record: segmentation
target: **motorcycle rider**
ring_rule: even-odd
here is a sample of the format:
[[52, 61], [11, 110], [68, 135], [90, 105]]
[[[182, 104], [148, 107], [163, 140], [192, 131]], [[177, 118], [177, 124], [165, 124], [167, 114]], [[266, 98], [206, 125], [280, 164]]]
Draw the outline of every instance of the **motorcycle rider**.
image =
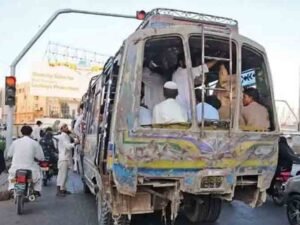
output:
[[278, 161], [275, 174], [272, 180], [270, 188], [267, 190], [268, 194], [273, 194], [273, 187], [276, 180], [276, 177], [279, 177], [281, 172], [284, 171], [290, 172], [292, 171], [292, 167], [294, 163], [300, 163], [300, 159], [294, 152], [289, 145], [288, 146], [287, 140], [285, 137], [281, 136], [279, 139], [278, 146], [279, 150]]
[[277, 176], [283, 168], [284, 169], [288, 171], [291, 171], [292, 169], [293, 163], [300, 163], [300, 159], [294, 152], [290, 147], [287, 142], [287, 139], [284, 137], [280, 137], [279, 142], [279, 152], [278, 163], [276, 171]]
[[45, 131], [45, 135], [41, 138], [40, 142], [39, 142], [43, 150], [45, 157], [46, 161], [48, 158], [49, 162], [53, 165], [54, 171], [56, 167], [57, 169], [58, 154], [57, 145], [57, 141], [53, 136], [53, 132], [52, 128], [48, 127]]
[[34, 190], [36, 191], [36, 195], [39, 196], [42, 189], [42, 185], [41, 178], [42, 176], [40, 168], [37, 162], [44, 160], [44, 154], [42, 149], [38, 142], [34, 140], [30, 137], [33, 131], [31, 127], [26, 125], [21, 128], [22, 137], [14, 141], [9, 148], [8, 153], [8, 157], [12, 157], [12, 162], [11, 166], [9, 170], [9, 178], [8, 176], [9, 184], [9, 190], [13, 190], [14, 186], [10, 181], [15, 178], [15, 174], [18, 169], [26, 169], [32, 171], [32, 178], [34, 185]]

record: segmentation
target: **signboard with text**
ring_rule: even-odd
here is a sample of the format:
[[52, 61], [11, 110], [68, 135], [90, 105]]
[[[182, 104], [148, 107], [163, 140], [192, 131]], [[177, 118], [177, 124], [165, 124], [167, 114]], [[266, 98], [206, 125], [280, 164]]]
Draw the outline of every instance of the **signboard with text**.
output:
[[36, 96], [54, 97], [77, 98], [81, 98], [83, 94], [87, 91], [88, 85], [91, 77], [95, 75], [87, 72], [77, 71], [64, 66], [59, 66], [53, 67], [49, 66], [47, 62], [42, 62], [44, 63], [35, 64], [32, 71], [31, 75], [30, 88], [30, 94]]
[[251, 86], [256, 84], [256, 74], [255, 69], [248, 69], [250, 70], [242, 71], [241, 78], [242, 86], [244, 87]]

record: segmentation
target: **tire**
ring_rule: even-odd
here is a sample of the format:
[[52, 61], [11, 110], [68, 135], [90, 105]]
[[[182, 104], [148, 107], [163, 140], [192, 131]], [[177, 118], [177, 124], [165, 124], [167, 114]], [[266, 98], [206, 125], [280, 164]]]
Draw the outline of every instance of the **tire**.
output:
[[218, 198], [210, 198], [209, 203], [209, 207], [207, 216], [205, 220], [203, 221], [207, 222], [212, 223], [217, 221], [221, 213], [222, 205], [222, 200]]
[[280, 181], [276, 181], [273, 186], [273, 191], [272, 198], [275, 205], [279, 206], [283, 206], [284, 204], [284, 190], [282, 188], [282, 182]]
[[48, 180], [44, 178], [43, 181], [43, 186], [47, 186], [48, 184]]
[[98, 193], [97, 196], [97, 217], [98, 225], [130, 225], [130, 221], [128, 220], [126, 216], [120, 216], [117, 220], [115, 224], [106, 201], [104, 200], [103, 199], [100, 193]]
[[204, 221], [209, 211], [209, 198], [210, 197], [206, 196], [200, 199], [201, 200], [203, 200], [202, 204], [200, 201], [199, 203], [199, 198], [195, 196], [196, 197], [191, 197], [186, 204], [190, 205], [188, 206], [184, 206], [184, 214], [185, 216], [190, 222], [195, 223], [201, 222]]
[[85, 182], [86, 181], [82, 181], [83, 183], [83, 190], [85, 194], [91, 194], [91, 192], [88, 186]]
[[217, 198], [213, 198], [209, 196], [205, 196], [200, 198], [203, 202], [199, 201], [197, 201], [197, 198], [192, 199], [192, 204], [188, 209], [184, 210], [184, 213], [186, 217], [190, 222], [199, 224], [197, 223], [209, 222], [209, 223], [217, 221], [221, 213], [222, 205], [222, 200]]
[[98, 193], [96, 198], [97, 208], [97, 217], [98, 225], [110, 225], [112, 222], [112, 218], [108, 207], [106, 201], [104, 201], [101, 195], [101, 193]]
[[24, 204], [24, 196], [22, 195], [17, 195], [16, 197], [17, 213], [18, 215], [22, 215], [23, 214]]
[[299, 225], [300, 223], [300, 195], [294, 195], [289, 198], [287, 202], [287, 215], [290, 225]]

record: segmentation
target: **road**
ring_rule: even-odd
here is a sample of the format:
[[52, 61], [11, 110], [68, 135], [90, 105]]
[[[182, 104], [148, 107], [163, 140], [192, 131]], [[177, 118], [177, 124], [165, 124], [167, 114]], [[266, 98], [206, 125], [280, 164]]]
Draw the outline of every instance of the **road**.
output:
[[[96, 213], [95, 202], [93, 196], [82, 193], [82, 186], [80, 180], [76, 175], [72, 174], [69, 184], [69, 188], [74, 193], [64, 198], [57, 198], [55, 195], [55, 182], [53, 180], [49, 187], [45, 187], [43, 191], [43, 196], [34, 203], [25, 204], [25, 214], [21, 216], [17, 216], [13, 201], [0, 202], [0, 224], [11, 225], [33, 225], [37, 224], [50, 225], [97, 225], [96, 220]], [[221, 216], [218, 222], [213, 225], [288, 225], [285, 209], [284, 207], [275, 207], [272, 202], [268, 201], [265, 205], [259, 208], [252, 209], [239, 202], [234, 202], [230, 204], [224, 204], [224, 208]], [[160, 218], [150, 215], [145, 216], [140, 216], [133, 219], [132, 225], [160, 225]], [[177, 221], [176, 225], [187, 225], [188, 223], [182, 218]]]

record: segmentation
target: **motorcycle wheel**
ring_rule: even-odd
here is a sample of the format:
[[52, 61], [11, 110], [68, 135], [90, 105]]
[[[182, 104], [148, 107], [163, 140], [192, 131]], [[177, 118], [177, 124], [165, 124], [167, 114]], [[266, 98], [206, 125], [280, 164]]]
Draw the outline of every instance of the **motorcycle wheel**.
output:
[[24, 207], [24, 196], [22, 195], [17, 195], [16, 197], [17, 213], [18, 215], [22, 215]]
[[284, 191], [282, 187], [283, 183], [280, 181], [276, 181], [274, 184], [273, 188], [273, 192], [272, 197], [274, 204], [278, 206], [283, 206], [284, 204]]
[[287, 215], [290, 225], [298, 225], [300, 222], [300, 196], [298, 195], [294, 195], [289, 198], [287, 202]]
[[47, 186], [48, 184], [48, 180], [44, 178], [43, 181], [43, 186]]

